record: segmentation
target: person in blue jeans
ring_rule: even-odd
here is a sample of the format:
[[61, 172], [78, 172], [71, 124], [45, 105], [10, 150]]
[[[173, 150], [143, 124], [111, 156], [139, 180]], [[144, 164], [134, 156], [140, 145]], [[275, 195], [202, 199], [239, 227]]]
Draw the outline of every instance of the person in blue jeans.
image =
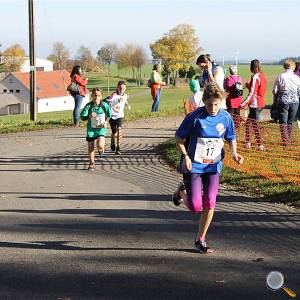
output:
[[162, 85], [163, 87], [165, 84], [165, 82], [163, 82], [160, 73], [161, 69], [161, 65], [157, 64], [156, 63], [153, 67], [153, 71], [152, 71], [150, 80], [151, 82], [151, 93], [153, 100], [152, 108], [151, 111], [153, 112], [157, 112], [159, 107], [160, 101]]
[[88, 82], [88, 78], [84, 79], [82, 77], [82, 71], [81, 66], [77, 65], [73, 67], [70, 77], [71, 77], [71, 81], [76, 83], [79, 87], [79, 92], [77, 93], [72, 93], [71, 95], [73, 96], [75, 104], [74, 107], [73, 114], [73, 118], [75, 127], [78, 127], [79, 123], [79, 114], [83, 99], [88, 92], [86, 85]]
[[299, 104], [300, 90], [300, 78], [293, 72], [295, 68], [295, 63], [290, 59], [286, 59], [283, 64], [284, 72], [277, 77], [274, 84], [273, 90], [274, 100], [276, 105], [278, 109], [278, 114], [280, 127], [281, 137], [281, 142], [282, 146], [288, 146], [292, 142], [292, 138], [293, 122], [295, 121], [298, 109]]

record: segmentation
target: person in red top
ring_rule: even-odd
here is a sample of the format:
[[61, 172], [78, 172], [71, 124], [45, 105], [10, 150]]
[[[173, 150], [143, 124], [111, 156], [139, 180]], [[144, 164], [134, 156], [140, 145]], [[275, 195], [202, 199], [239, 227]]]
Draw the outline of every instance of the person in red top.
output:
[[241, 109], [249, 106], [249, 112], [248, 117], [246, 123], [246, 143], [245, 148], [250, 149], [251, 147], [251, 126], [255, 134], [258, 147], [258, 150], [264, 150], [264, 146], [262, 140], [261, 130], [259, 124], [261, 112], [265, 106], [266, 82], [267, 83], [265, 76], [262, 72], [261, 66], [259, 60], [255, 59], [251, 61], [250, 68], [252, 75], [249, 83], [246, 83], [246, 87], [248, 88], [249, 92], [245, 99], [240, 105]]
[[86, 85], [88, 81], [88, 78], [84, 79], [82, 77], [82, 71], [81, 66], [77, 65], [73, 67], [70, 77], [72, 82], [76, 82], [79, 86], [79, 93], [74, 94], [70, 94], [73, 96], [75, 104], [73, 112], [73, 116], [74, 122], [75, 127], [78, 127], [79, 123], [79, 113], [83, 100], [83, 99], [88, 92]]
[[228, 94], [226, 98], [226, 102], [227, 110], [231, 115], [234, 121], [235, 127], [237, 128], [239, 127], [240, 119], [240, 105], [243, 101], [242, 93], [238, 95], [235, 87], [236, 83], [240, 83], [241, 87], [243, 83], [241, 76], [237, 75], [238, 71], [238, 69], [236, 65], [230, 65], [229, 70], [230, 76], [226, 77], [224, 81], [224, 89]]

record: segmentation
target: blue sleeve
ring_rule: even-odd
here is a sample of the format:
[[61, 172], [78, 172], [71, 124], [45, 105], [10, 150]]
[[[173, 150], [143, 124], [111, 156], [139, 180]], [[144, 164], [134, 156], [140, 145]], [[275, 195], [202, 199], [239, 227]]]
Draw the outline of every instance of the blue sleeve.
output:
[[236, 135], [234, 123], [232, 118], [229, 114], [228, 118], [228, 122], [227, 129], [225, 133], [225, 140], [227, 141], [231, 141], [236, 140]]
[[194, 122], [195, 120], [193, 112], [192, 114], [188, 114], [182, 122], [178, 129], [177, 128], [176, 134], [179, 138], [184, 139], [191, 135], [192, 130], [194, 126]]

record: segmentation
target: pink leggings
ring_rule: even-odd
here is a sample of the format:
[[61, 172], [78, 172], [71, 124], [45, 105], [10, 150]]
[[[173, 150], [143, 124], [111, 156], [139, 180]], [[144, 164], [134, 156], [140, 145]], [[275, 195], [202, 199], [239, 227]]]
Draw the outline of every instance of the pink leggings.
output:
[[198, 212], [203, 209], [210, 209], [215, 208], [216, 204], [216, 197], [218, 192], [219, 182], [219, 173], [206, 173], [198, 174], [184, 173], [183, 176], [184, 184], [186, 189], [187, 195], [187, 202], [189, 210], [194, 212]]

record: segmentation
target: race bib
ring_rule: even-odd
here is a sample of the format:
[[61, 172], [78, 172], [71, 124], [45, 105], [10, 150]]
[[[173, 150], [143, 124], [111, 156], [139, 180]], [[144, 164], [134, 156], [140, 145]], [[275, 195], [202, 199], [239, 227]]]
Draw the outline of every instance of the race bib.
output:
[[105, 114], [99, 114], [95, 116], [92, 116], [91, 119], [91, 127], [94, 128], [98, 128], [102, 127], [105, 122]]
[[212, 164], [216, 163], [222, 159], [221, 155], [223, 146], [224, 146], [224, 142], [222, 138], [198, 138], [194, 157], [194, 161], [199, 163], [206, 164]]

